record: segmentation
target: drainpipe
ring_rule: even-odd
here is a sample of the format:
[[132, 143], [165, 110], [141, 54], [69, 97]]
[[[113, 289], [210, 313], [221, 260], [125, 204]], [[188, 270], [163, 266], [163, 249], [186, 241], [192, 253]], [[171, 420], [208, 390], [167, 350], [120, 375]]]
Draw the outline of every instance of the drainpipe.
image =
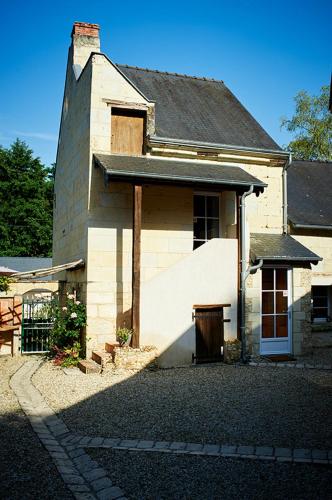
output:
[[292, 163], [292, 153], [290, 153], [287, 161], [283, 168], [282, 174], [283, 194], [283, 234], [287, 234], [288, 232], [288, 208], [287, 187], [287, 171], [290, 166]]
[[241, 197], [240, 206], [240, 215], [241, 219], [240, 230], [240, 238], [241, 242], [240, 249], [240, 262], [241, 266], [240, 289], [240, 322], [241, 342], [242, 346], [241, 351], [241, 357], [243, 362], [247, 361], [246, 360], [246, 345], [245, 322], [245, 302], [246, 280], [248, 278], [249, 274], [254, 272], [261, 268], [263, 264], [263, 260], [260, 260], [258, 264], [254, 266], [249, 266], [247, 269], [246, 260], [246, 197], [253, 193], [254, 188], [253, 184], [248, 191], [244, 193]]

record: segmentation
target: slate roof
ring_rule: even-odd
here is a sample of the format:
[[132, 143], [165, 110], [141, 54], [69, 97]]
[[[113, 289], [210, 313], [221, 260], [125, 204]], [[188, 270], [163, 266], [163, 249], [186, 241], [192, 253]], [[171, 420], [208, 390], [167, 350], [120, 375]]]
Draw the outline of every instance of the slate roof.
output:
[[306, 161], [293, 161], [288, 170], [287, 176], [288, 182], [288, 217], [290, 222], [296, 227], [297, 225], [304, 226], [310, 225], [326, 227], [332, 227], [332, 202], [331, 197], [332, 175], [332, 162]]
[[222, 81], [204, 78], [193, 77], [171, 73], [155, 71], [122, 65], [117, 65], [118, 69], [150, 100], [155, 102], [155, 110], [156, 136], [160, 137], [246, 147], [273, 150], [280, 150], [280, 148], [231, 92]]
[[16, 271], [16, 272], [20, 272], [31, 271], [37, 269], [51, 267], [52, 265], [52, 258], [30, 257], [0, 257], [0, 266], [6, 267]]
[[126, 180], [135, 179], [135, 181], [148, 182], [165, 182], [169, 184], [199, 185], [228, 186], [235, 190], [246, 190], [249, 186], [254, 185], [255, 191], [258, 192], [263, 191], [266, 184], [251, 175], [239, 167], [214, 164], [208, 163], [205, 161], [187, 161], [163, 159], [145, 156], [108, 155], [94, 154], [95, 163], [103, 168], [106, 175], [116, 180]]
[[254, 262], [261, 259], [265, 260], [282, 261], [305, 261], [315, 263], [323, 259], [317, 255], [289, 235], [252, 233], [250, 243], [250, 252], [252, 261]]

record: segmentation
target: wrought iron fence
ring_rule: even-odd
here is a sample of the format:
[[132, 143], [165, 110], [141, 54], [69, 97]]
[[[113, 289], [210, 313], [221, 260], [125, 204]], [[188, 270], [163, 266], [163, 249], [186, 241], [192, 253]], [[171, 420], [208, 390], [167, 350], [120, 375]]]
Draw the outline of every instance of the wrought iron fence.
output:
[[22, 309], [22, 332], [21, 349], [22, 353], [39, 353], [48, 352], [49, 348], [49, 338], [54, 322], [52, 311], [52, 301], [48, 298], [40, 298], [42, 299], [23, 300]]

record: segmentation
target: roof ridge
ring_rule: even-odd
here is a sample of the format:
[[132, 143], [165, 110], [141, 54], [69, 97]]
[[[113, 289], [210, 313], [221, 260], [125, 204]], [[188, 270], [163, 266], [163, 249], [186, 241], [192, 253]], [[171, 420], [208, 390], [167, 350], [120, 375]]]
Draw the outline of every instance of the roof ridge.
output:
[[155, 69], [145, 68], [141, 68], [141, 67], [124, 64], [115, 63], [117, 67], [122, 67], [126, 68], [139, 70], [149, 72], [160, 74], [164, 74], [172, 76], [205, 81], [210, 81], [218, 83], [223, 83], [224, 85], [224, 81], [222, 80], [206, 77], [202, 77], [191, 75], [183, 74], [175, 72], [162, 71]]

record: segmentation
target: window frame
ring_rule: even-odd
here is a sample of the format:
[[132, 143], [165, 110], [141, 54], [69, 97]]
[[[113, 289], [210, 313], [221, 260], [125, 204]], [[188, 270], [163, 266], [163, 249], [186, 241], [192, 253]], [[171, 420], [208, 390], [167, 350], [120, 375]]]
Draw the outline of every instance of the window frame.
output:
[[[312, 323], [321, 323], [330, 322], [331, 320], [330, 316], [331, 306], [331, 290], [329, 286], [327, 285], [312, 285], [311, 290], [311, 301], [312, 319]], [[314, 297], [313, 292], [313, 288], [324, 288], [326, 291], [326, 296], [322, 295]], [[315, 317], [314, 314], [314, 309], [326, 309], [326, 316], [319, 316]], [[326, 306], [317, 305], [316, 307], [314, 304], [314, 299], [318, 299], [316, 298], [322, 299], [322, 298], [326, 299]]]
[[[215, 238], [208, 238], [207, 229], [207, 220], [218, 220], [218, 234], [217, 238], [220, 238], [222, 233], [221, 218], [221, 197], [222, 193], [205, 191], [195, 191], [193, 194], [193, 248], [196, 242], [201, 242], [199, 246], [192, 249], [195, 250], [210, 240]], [[194, 216], [194, 200], [195, 196], [205, 196], [205, 215], [207, 212], [207, 207], [206, 203], [208, 197], [218, 198], [218, 217], [206, 216], [208, 215], [202, 216]], [[196, 221], [195, 219], [204, 219], [205, 223], [205, 238], [194, 238], [194, 225]]]

